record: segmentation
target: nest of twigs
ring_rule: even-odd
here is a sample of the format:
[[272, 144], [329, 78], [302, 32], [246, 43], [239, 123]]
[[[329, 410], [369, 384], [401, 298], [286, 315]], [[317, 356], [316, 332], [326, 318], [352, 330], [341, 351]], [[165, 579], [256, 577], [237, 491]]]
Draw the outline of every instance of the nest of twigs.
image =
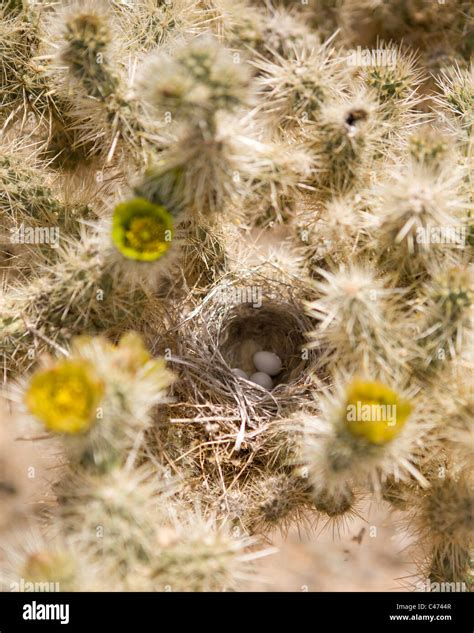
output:
[[[302, 304], [304, 290], [271, 274], [265, 267], [258, 267], [239, 273], [226, 273], [210, 290], [205, 297], [192, 295], [170, 315], [171, 324], [167, 332], [157, 343], [158, 354], [171, 350], [170, 365], [178, 377], [172, 391], [172, 402], [159, 408], [156, 441], [166, 453], [166, 458], [181, 467], [188, 465], [191, 473], [208, 482], [216, 477], [224, 487], [237, 477], [240, 482], [268, 471], [289, 470], [291, 446], [276, 437], [281, 431], [278, 421], [311, 402], [310, 392], [316, 357], [314, 352], [303, 349], [311, 324], [304, 312]], [[235, 366], [250, 371], [253, 353], [259, 349], [276, 352], [282, 360], [282, 371], [275, 377], [273, 389], [269, 391], [249, 381], [236, 377], [231, 371]]]

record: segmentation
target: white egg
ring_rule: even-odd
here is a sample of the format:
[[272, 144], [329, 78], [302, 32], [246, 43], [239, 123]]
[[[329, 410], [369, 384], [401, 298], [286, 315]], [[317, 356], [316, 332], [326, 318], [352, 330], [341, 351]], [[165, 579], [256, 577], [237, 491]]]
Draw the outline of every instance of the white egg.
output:
[[238, 377], [248, 379], [249, 378], [247, 373], [241, 369], [239, 368], [233, 368], [231, 371], [234, 375]]
[[272, 352], [264, 351], [259, 351], [254, 354], [253, 359], [254, 364], [256, 368], [259, 372], [264, 372], [271, 376], [275, 376], [281, 371], [282, 367], [282, 363], [280, 357], [276, 354]]
[[263, 372], [256, 372], [250, 376], [250, 381], [255, 383], [268, 390], [272, 389], [273, 383], [271, 377], [267, 374]]

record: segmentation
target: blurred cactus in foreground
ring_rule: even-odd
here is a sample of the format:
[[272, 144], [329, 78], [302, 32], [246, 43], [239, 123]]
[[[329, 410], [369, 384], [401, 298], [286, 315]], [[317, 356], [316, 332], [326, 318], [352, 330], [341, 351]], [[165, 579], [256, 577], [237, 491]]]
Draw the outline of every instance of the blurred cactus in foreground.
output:
[[[361, 511], [361, 499], [389, 503], [400, 524], [414, 537], [412, 556], [422, 581], [472, 587], [473, 508], [473, 242], [474, 210], [472, 192], [474, 93], [472, 62], [472, 4], [458, 0], [436, 3], [427, 0], [268, 2], [245, 0], [0, 1], [0, 538], [1, 589], [61, 591], [238, 591], [259, 580], [254, 561], [274, 551], [269, 544], [274, 530], [313, 525], [321, 519], [339, 527]], [[270, 352], [279, 369], [265, 375], [253, 359], [257, 352]]]

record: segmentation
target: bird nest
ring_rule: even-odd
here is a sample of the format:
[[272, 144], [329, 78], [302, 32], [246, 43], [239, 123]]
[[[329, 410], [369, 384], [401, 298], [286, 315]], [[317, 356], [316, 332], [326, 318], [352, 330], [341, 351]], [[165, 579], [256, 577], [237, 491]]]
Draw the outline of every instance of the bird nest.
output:
[[[244, 480], [253, 473], [259, 475], [290, 470], [291, 441], [286, 433], [283, 439], [278, 421], [311, 402], [312, 375], [316, 359], [315, 352], [303, 349], [311, 323], [306, 316], [302, 304], [304, 289], [291, 281], [272, 276], [267, 269], [255, 268], [238, 274], [229, 272], [215, 284], [204, 298], [191, 296], [170, 315], [170, 325], [166, 333], [156, 342], [156, 352], [167, 356], [178, 378], [172, 390], [172, 401], [159, 409], [155, 430], [156, 441], [167, 459], [174, 464], [178, 461], [181, 470], [187, 464], [192, 472], [207, 481], [214, 472], [224, 486], [230, 479]], [[258, 349], [276, 353], [282, 360], [282, 371], [275, 377], [273, 390], [268, 390], [231, 373], [235, 367], [251, 372], [253, 355]]]

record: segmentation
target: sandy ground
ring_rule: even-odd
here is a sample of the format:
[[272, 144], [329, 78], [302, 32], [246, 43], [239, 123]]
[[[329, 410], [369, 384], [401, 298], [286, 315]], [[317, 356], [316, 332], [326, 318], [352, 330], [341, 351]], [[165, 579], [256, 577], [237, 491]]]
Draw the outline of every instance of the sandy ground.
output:
[[338, 534], [331, 524], [320, 524], [309, 534], [291, 530], [287, 536], [275, 535], [272, 540], [279, 551], [261, 560], [258, 565], [259, 576], [265, 579], [265, 585], [247, 586], [246, 590], [288, 591], [292, 592], [347, 591], [409, 591], [408, 583], [413, 582], [414, 566], [408, 562], [410, 558], [405, 550], [411, 541], [406, 532], [400, 528], [400, 516], [392, 513], [383, 505], [376, 506], [372, 504], [362, 508], [360, 513], [363, 518], [355, 517], [347, 526], [341, 526]]

